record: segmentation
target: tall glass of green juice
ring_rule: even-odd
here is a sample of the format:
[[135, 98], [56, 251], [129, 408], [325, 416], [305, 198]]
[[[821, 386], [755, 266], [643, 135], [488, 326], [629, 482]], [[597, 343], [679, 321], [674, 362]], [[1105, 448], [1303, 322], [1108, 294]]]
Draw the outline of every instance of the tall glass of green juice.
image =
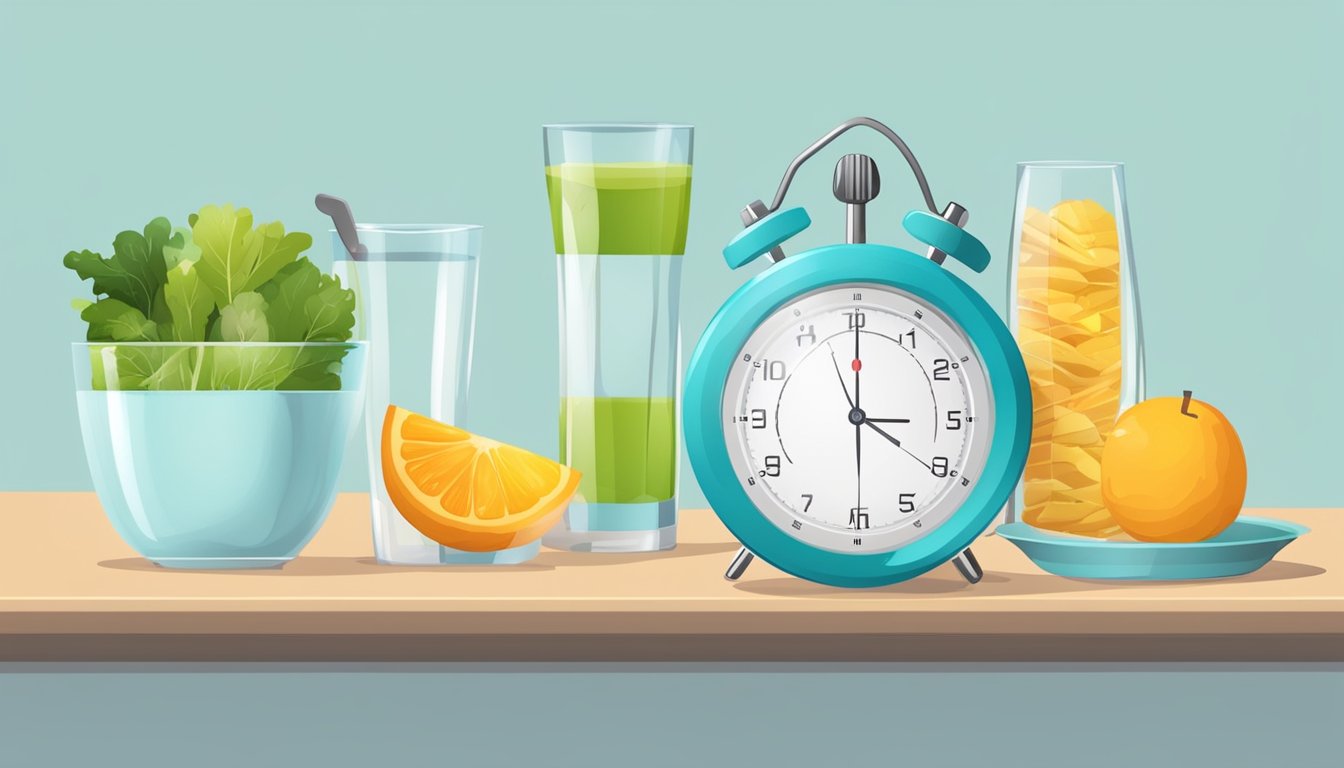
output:
[[680, 344], [678, 314], [682, 255], [685, 249], [690, 197], [693, 128], [685, 125], [651, 124], [547, 125], [544, 130], [546, 178], [559, 280], [560, 381], [559, 458], [583, 474], [577, 491], [560, 523], [543, 539], [547, 546], [571, 550], [625, 552], [671, 549], [676, 542]]

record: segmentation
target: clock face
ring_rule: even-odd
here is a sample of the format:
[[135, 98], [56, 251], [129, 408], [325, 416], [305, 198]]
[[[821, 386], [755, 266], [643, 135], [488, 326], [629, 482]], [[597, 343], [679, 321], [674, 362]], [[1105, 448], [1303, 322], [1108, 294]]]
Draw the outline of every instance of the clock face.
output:
[[820, 289], [788, 301], [756, 328], [739, 352], [728, 377], [723, 403], [726, 442], [733, 467], [754, 505], [782, 531], [817, 548], [850, 553], [885, 552], [909, 544], [944, 523], [968, 497], [984, 466], [994, 425], [993, 402], [982, 362], [964, 333], [941, 312], [911, 294], [872, 284], [847, 284]]

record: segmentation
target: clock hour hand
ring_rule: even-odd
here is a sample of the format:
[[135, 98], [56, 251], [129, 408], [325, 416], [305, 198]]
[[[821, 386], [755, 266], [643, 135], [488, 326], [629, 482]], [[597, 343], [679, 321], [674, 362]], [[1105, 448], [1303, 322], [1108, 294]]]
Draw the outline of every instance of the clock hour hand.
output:
[[867, 417], [864, 419], [868, 422], [880, 423], [909, 424], [911, 419], [897, 418], [875, 418]]

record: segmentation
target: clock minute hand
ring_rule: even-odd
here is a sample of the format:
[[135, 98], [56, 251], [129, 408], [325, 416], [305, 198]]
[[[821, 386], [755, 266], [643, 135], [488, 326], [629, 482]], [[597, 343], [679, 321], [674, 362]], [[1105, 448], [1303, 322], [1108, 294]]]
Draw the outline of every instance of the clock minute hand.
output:
[[904, 447], [899, 440], [886, 432], [875, 424], [870, 420], [865, 419], [863, 423], [875, 431], [880, 435], [914, 459], [932, 471], [931, 465], [924, 461]]

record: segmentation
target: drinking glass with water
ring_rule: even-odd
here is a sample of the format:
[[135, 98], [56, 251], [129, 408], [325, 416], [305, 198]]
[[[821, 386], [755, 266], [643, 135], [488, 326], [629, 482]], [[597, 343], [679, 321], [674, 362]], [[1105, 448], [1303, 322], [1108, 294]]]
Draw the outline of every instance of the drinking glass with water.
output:
[[443, 546], [423, 535], [397, 512], [383, 481], [381, 457], [383, 418], [391, 403], [447, 424], [464, 425], [471, 372], [479, 262], [483, 231], [480, 226], [447, 224], [358, 224], [355, 228], [361, 253], [353, 256], [337, 230], [332, 232], [336, 272], [356, 293], [358, 308], [355, 337], [368, 340], [370, 358], [365, 412], [374, 546], [378, 562], [402, 564], [513, 564], [531, 559], [539, 552], [540, 541], [501, 551], [469, 552]]

